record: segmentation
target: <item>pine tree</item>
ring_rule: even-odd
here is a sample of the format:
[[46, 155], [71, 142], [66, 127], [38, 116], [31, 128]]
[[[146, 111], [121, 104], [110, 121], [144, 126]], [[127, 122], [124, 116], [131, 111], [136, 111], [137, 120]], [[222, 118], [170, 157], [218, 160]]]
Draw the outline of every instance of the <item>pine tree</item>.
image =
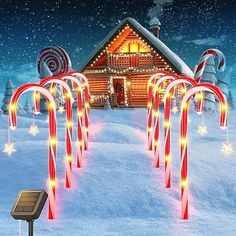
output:
[[14, 87], [10, 79], [8, 79], [5, 87], [4, 97], [2, 101], [3, 104], [2, 104], [1, 108], [4, 114], [8, 114], [9, 110], [9, 104], [12, 96], [14, 92]]
[[[215, 84], [217, 80], [215, 76], [216, 72], [214, 66], [215, 66], [214, 59], [215, 58], [211, 57], [207, 60], [206, 64], [201, 81], [201, 83], [209, 83], [215, 85]], [[207, 92], [204, 92], [203, 97], [204, 95], [204, 107], [205, 111], [215, 111], [215, 95], [211, 93]]]
[[228, 104], [228, 105], [231, 110], [235, 109], [234, 102], [233, 101], [233, 97], [231, 92], [230, 90], [227, 98]]
[[23, 108], [26, 113], [28, 113], [32, 112], [32, 110], [30, 106], [29, 99], [26, 99], [25, 103]]

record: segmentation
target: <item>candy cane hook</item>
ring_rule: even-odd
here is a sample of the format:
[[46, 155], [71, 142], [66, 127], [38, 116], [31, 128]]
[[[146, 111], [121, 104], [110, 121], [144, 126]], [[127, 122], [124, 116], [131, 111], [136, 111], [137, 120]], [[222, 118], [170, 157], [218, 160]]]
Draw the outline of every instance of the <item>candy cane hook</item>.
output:
[[50, 219], [54, 219], [55, 217], [55, 211], [56, 205], [55, 207], [56, 197], [56, 148], [57, 144], [56, 137], [56, 110], [55, 101], [53, 97], [49, 92], [48, 90], [37, 84], [26, 84], [21, 86], [20, 86], [14, 93], [11, 99], [9, 107], [9, 124], [12, 129], [16, 128], [17, 124], [17, 119], [16, 115], [17, 107], [17, 103], [19, 99], [25, 92], [32, 91], [36, 91], [42, 94], [46, 99], [49, 103], [49, 108], [48, 112], [49, 118], [49, 140], [48, 145], [49, 151], [48, 155], [49, 163], [49, 180], [48, 191], [49, 195], [48, 210], [48, 218]]
[[188, 179], [188, 140], [187, 138], [188, 120], [189, 100], [194, 94], [203, 91], [210, 92], [215, 94], [220, 102], [220, 127], [224, 129], [227, 128], [227, 103], [221, 91], [215, 86], [211, 84], [200, 84], [190, 89], [183, 98], [181, 109], [180, 133], [181, 137], [180, 142], [181, 169], [181, 200], [182, 218], [184, 219], [188, 219], [188, 184], [189, 186]]

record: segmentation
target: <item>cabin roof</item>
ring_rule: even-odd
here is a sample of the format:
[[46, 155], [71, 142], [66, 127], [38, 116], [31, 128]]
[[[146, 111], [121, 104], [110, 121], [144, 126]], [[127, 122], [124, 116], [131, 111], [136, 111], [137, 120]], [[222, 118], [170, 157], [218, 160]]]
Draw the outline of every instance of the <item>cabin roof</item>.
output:
[[101, 50], [109, 43], [113, 36], [119, 29], [123, 27], [127, 24], [133, 28], [135, 30], [142, 36], [155, 48], [162, 53], [173, 66], [182, 74], [188, 76], [193, 77], [193, 73], [191, 69], [172, 51], [159, 39], [154, 36], [150, 31], [145, 28], [134, 19], [130, 17], [126, 18], [115, 27], [98, 45], [83, 64], [79, 68], [82, 72], [88, 64], [92, 61]]

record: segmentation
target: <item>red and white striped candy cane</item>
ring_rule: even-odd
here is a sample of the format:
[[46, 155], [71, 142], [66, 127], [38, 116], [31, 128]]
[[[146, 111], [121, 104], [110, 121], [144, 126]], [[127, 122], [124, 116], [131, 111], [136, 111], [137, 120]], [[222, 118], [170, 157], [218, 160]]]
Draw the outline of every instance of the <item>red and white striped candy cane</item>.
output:
[[207, 50], [202, 54], [199, 62], [194, 76], [195, 80], [199, 83], [202, 78], [203, 73], [205, 69], [206, 63], [209, 58], [209, 57], [213, 56], [214, 57], [218, 57], [218, 67], [217, 67], [220, 72], [224, 71], [226, 64], [226, 60], [224, 55], [220, 50], [216, 49], [210, 49], [208, 50]]
[[14, 93], [11, 99], [9, 108], [9, 124], [10, 128], [14, 129], [17, 125], [16, 113], [17, 109], [17, 103], [20, 97], [26, 92], [31, 91], [35, 92], [35, 91], [43, 95], [46, 99], [49, 102], [50, 106], [48, 113], [49, 117], [49, 144], [48, 142], [49, 148], [48, 159], [49, 159], [48, 163], [49, 163], [49, 187], [48, 191], [49, 197], [48, 214], [48, 218], [51, 219], [55, 219], [56, 197], [56, 144], [57, 146], [56, 137], [56, 112], [55, 101], [53, 97], [49, 92], [48, 90], [37, 84], [26, 84], [17, 88], [17, 89]]
[[61, 79], [57, 79], [54, 77], [47, 77], [45, 78], [40, 80], [40, 84], [41, 86], [45, 86], [48, 84], [53, 84], [53, 88], [55, 84], [56, 84], [60, 85], [63, 89], [64, 97], [65, 95], [66, 107], [66, 156], [66, 183], [66, 188], [70, 188], [72, 184], [72, 163], [73, 159], [72, 146], [72, 132], [73, 128], [72, 111], [72, 101], [71, 103], [72, 98], [72, 94], [69, 86], [66, 82]]
[[86, 76], [81, 73], [73, 71], [71, 72], [69, 72], [68, 75], [70, 75], [78, 77], [82, 80], [82, 84], [84, 95], [84, 127], [85, 125], [84, 131], [85, 135], [84, 136], [84, 149], [87, 150], [88, 150], [88, 146], [89, 130], [89, 120], [90, 102], [90, 97], [89, 84], [87, 79]]
[[[150, 78], [148, 82], [147, 89], [148, 96], [147, 107], [148, 112], [147, 123], [147, 128], [148, 146], [148, 150], [152, 150], [153, 142], [153, 134], [152, 130], [153, 116], [153, 109], [152, 105], [153, 101], [153, 88], [155, 84], [159, 77], [168, 75], [172, 75], [171, 73], [164, 71], [157, 71], [157, 73], [153, 74]], [[155, 120], [155, 115], [154, 118]]]
[[177, 75], [172, 74], [171, 76], [164, 76], [157, 80], [155, 84], [153, 108], [154, 108], [154, 115], [155, 119], [154, 126], [154, 152], [155, 166], [157, 169], [160, 165], [160, 158], [159, 149], [160, 145], [159, 142], [160, 124], [159, 104], [159, 91], [161, 88], [160, 86], [165, 82], [169, 80], [172, 81], [180, 77]]
[[77, 92], [77, 99], [78, 97], [77, 106], [77, 113], [78, 121], [77, 119], [78, 124], [77, 133], [77, 167], [80, 168], [82, 167], [83, 163], [82, 164], [83, 141], [83, 132], [82, 128], [83, 114], [83, 101], [82, 97], [83, 95], [83, 91], [81, 83], [77, 78], [73, 76], [68, 76], [64, 75], [60, 77], [63, 80], [68, 81], [68, 80], [72, 81], [73, 85], [73, 89]]
[[45, 48], [40, 52], [40, 53], [37, 59], [37, 66], [39, 74], [41, 74], [43, 67], [43, 63], [45, 63], [54, 76], [57, 75], [69, 72], [71, 69], [71, 61], [68, 55], [64, 49], [58, 46], [53, 46]]
[[[171, 185], [171, 135], [171, 129], [170, 125], [171, 111], [171, 98], [173, 95], [174, 89], [176, 85], [182, 85], [189, 84], [193, 86], [197, 85], [197, 83], [193, 78], [185, 77], [180, 77], [182, 78], [178, 78], [173, 81], [167, 86], [166, 91], [164, 103], [164, 152], [165, 172], [165, 187], [170, 189]], [[185, 95], [186, 91], [186, 86], [182, 87], [182, 96]]]
[[192, 96], [197, 93], [203, 91], [214, 93], [217, 97], [220, 102], [220, 127], [224, 129], [227, 127], [227, 103], [221, 91], [215, 86], [211, 84], [199, 84], [189, 90], [183, 98], [181, 109], [180, 133], [181, 137], [180, 142], [181, 169], [181, 198], [182, 218], [184, 219], [188, 219], [189, 215], [188, 214], [188, 141], [187, 137], [188, 127], [188, 115], [189, 101]]

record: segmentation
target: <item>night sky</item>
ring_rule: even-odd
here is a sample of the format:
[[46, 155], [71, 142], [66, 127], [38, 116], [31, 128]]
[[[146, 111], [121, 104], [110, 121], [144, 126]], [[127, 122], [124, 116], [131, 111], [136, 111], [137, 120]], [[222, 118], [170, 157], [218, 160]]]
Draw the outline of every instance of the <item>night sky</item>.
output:
[[230, 0], [145, 0], [98, 0], [94, 1], [84, 0], [73, 0], [69, 1], [65, 0], [50, 1], [40, 0], [0, 0], [0, 68], [1, 72], [27, 64], [34, 65], [38, 54], [43, 47], [53, 45], [59, 45], [66, 49], [72, 60], [73, 70], [77, 68], [96, 46], [120, 21], [129, 16], [135, 18], [138, 22], [147, 27], [151, 16], [157, 16], [162, 22], [160, 39], [165, 43], [175, 52], [191, 67], [197, 63], [202, 52], [206, 49], [215, 47], [220, 49], [225, 53], [228, 64], [228, 68], [236, 68], [236, 0]]

